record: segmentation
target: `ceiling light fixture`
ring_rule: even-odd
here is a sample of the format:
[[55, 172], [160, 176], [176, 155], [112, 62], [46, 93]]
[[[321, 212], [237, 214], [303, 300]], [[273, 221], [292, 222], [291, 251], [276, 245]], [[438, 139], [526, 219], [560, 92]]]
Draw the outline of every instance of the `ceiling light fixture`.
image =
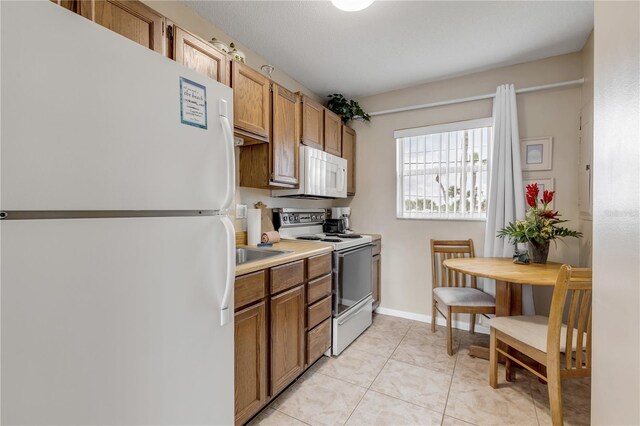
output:
[[351, 12], [359, 11], [364, 9], [370, 6], [375, 0], [331, 0], [331, 3], [337, 8], [344, 11]]

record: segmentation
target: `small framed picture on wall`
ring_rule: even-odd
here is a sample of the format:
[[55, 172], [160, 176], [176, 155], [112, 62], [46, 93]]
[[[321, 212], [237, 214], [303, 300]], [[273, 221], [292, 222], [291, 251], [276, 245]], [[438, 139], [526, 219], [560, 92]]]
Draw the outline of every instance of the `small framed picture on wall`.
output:
[[[538, 202], [540, 205], [540, 200], [545, 190], [554, 191], [554, 179], [550, 178], [540, 179], [531, 178], [529, 179], [523, 179], [524, 192], [526, 195], [526, 189], [528, 185], [532, 184], [537, 183], [539, 190]], [[550, 206], [553, 210], [555, 202], [555, 196], [551, 204]], [[525, 206], [527, 206], [526, 199], [525, 200]]]
[[540, 137], [538, 138], [529, 138], [521, 140], [521, 155], [522, 171], [529, 171], [552, 170], [552, 137]]

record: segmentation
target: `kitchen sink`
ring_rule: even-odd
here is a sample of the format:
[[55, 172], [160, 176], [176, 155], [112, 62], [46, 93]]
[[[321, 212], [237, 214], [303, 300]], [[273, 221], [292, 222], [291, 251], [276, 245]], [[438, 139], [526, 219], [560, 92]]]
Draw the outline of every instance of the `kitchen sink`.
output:
[[289, 253], [292, 251], [286, 251], [269, 249], [255, 248], [241, 247], [243, 248], [236, 248], [236, 265], [239, 265], [269, 258]]

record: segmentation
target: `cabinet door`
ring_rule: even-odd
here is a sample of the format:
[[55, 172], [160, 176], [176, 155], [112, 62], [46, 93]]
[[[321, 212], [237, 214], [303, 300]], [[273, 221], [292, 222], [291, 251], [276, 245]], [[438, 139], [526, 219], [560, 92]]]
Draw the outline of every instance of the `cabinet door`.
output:
[[324, 146], [323, 133], [324, 135], [323, 114], [324, 108], [318, 103], [305, 96], [302, 96], [302, 127], [301, 142], [306, 145], [322, 150]]
[[260, 410], [267, 400], [267, 361], [266, 306], [264, 301], [235, 313], [235, 416], [236, 424], [242, 424]]
[[380, 304], [381, 296], [381, 255], [379, 254], [373, 256], [372, 261], [373, 261], [372, 268], [372, 287], [373, 291], [372, 292], [374, 310]]
[[329, 110], [325, 109], [324, 112], [324, 150], [328, 153], [338, 156], [342, 155], [341, 121], [340, 117]]
[[163, 41], [164, 31], [164, 18], [140, 2], [133, 0], [82, 0], [80, 4], [80, 14], [85, 17], [152, 50], [164, 54], [164, 45]]
[[272, 149], [272, 181], [280, 183], [291, 184], [298, 184], [299, 150], [299, 143], [297, 137], [298, 97], [293, 93], [277, 85], [273, 85], [273, 122], [271, 143]]
[[271, 394], [275, 395], [293, 381], [302, 371], [304, 367], [304, 310], [305, 306], [304, 295], [304, 283], [272, 298], [271, 303]]
[[252, 134], [264, 141], [269, 141], [271, 112], [270, 111], [270, 82], [268, 78], [258, 72], [239, 62], [233, 60], [232, 67], [232, 84], [234, 95], [234, 126], [239, 129], [243, 130]]
[[174, 25], [173, 36], [173, 59], [189, 68], [207, 76], [226, 85], [230, 85], [230, 60], [224, 53], [219, 51], [203, 40]]
[[347, 160], [347, 195], [354, 195], [356, 191], [355, 167], [356, 147], [356, 134], [354, 130], [344, 125], [342, 127], [342, 157]]
[[73, 12], [78, 12], [78, 0], [49, 0]]

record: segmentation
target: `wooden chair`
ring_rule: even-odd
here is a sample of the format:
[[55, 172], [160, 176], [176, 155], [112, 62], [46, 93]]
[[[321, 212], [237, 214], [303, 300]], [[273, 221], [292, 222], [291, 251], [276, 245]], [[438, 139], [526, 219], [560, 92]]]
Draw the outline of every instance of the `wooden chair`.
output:
[[470, 333], [474, 335], [476, 314], [495, 314], [495, 299], [490, 295], [476, 288], [476, 277], [452, 271], [442, 265], [444, 261], [452, 258], [475, 257], [473, 240], [435, 240], [431, 239], [432, 265], [432, 332], [435, 332], [437, 311], [445, 317], [447, 324], [447, 351], [449, 355], [453, 355], [452, 342], [452, 314], [460, 313], [471, 314], [470, 323]]
[[[491, 327], [490, 346], [490, 369], [489, 380], [492, 387], [497, 388], [497, 372], [498, 352], [506, 357], [508, 362], [515, 362], [528, 370], [541, 379], [547, 381], [552, 421], [554, 425], [563, 425], [561, 386], [561, 379], [587, 377], [591, 376], [591, 311], [592, 269], [579, 268], [563, 265], [559, 273], [554, 290], [549, 317], [537, 316], [496, 317], [488, 321]], [[503, 350], [500, 346], [500, 342], [543, 365], [543, 373], [514, 356], [512, 350]], [[563, 317], [567, 317], [567, 323], [563, 325]]]

